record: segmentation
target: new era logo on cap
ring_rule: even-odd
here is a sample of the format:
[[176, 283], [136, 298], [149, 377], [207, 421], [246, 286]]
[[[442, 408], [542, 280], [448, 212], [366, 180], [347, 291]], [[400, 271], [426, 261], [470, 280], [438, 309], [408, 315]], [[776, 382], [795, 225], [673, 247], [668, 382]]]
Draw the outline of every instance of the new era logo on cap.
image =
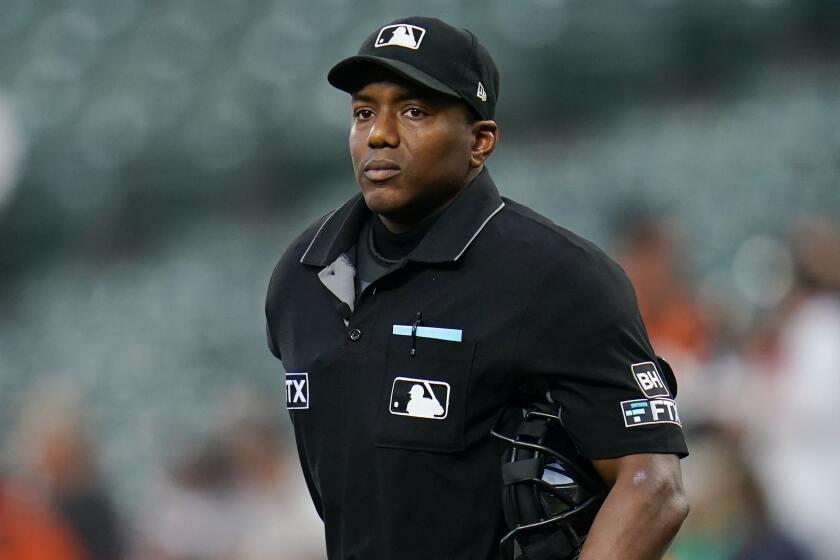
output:
[[383, 27], [380, 31], [373, 45], [377, 48], [391, 46], [397, 46], [412, 49], [418, 49], [426, 32], [424, 28], [408, 24], [397, 24]]

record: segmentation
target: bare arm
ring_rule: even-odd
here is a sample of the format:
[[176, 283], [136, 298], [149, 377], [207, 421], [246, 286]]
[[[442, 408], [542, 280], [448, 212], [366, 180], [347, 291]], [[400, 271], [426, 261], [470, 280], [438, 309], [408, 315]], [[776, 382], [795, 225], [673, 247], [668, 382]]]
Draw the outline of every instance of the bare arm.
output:
[[634, 454], [614, 459], [593, 461], [595, 468], [608, 484], [612, 487], [592, 526], [582, 551], [580, 560], [605, 560], [609, 559], [634, 560], [654, 560], [662, 557], [688, 513], [689, 506], [684, 493], [678, 456], [669, 454]]

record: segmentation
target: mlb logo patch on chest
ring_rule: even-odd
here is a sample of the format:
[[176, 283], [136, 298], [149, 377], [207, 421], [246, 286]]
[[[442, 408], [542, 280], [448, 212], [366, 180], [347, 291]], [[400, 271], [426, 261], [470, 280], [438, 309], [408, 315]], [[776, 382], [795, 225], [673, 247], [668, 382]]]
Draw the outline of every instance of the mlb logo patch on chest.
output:
[[286, 403], [288, 409], [309, 409], [309, 386], [308, 373], [287, 373], [285, 382], [286, 390]]
[[415, 378], [397, 377], [393, 382], [389, 407], [390, 414], [419, 418], [441, 420], [445, 418], [448, 414], [450, 387], [448, 383]]

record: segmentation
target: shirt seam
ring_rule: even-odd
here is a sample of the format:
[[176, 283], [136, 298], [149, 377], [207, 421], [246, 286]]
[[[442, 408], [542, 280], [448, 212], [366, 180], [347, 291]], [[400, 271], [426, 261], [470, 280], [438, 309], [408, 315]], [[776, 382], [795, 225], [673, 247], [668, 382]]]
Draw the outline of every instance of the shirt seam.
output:
[[313, 246], [318, 237], [318, 236], [329, 221], [336, 213], [341, 208], [338, 208], [329, 213], [319, 227], [306, 249], [300, 257], [299, 262], [302, 263]]
[[368, 228], [368, 233], [367, 237], [368, 247], [370, 250], [373, 257], [380, 261], [380, 264], [387, 266], [393, 266], [400, 262], [403, 258], [397, 259], [389, 259], [380, 254], [377, 250], [375, 246], [374, 235], [373, 230], [373, 226]]
[[[592, 247], [597, 248], [592, 242], [579, 236], [573, 232], [565, 229], [557, 224], [546, 224], [522, 212], [514, 205], [505, 205], [511, 212], [520, 218], [538, 226], [546, 230], [555, 236], [560, 238], [576, 249], [585, 252], [589, 251], [587, 245], [592, 245]], [[554, 227], [562, 229], [558, 232]]]
[[488, 215], [482, 223], [474, 233], [461, 250], [452, 260], [455, 261], [459, 260], [476, 238], [481, 232], [490, 220], [504, 208], [506, 204], [503, 200], [500, 205], [494, 209], [494, 211], [489, 215]]

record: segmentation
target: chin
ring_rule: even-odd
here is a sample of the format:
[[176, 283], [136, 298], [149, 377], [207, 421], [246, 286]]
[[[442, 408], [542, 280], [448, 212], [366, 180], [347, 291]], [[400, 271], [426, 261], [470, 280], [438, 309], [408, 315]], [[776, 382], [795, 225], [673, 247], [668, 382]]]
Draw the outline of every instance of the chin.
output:
[[404, 202], [400, 200], [396, 200], [386, 192], [382, 192], [387, 189], [384, 187], [367, 187], [362, 190], [363, 197], [368, 208], [374, 213], [387, 215], [397, 213], [405, 206]]

